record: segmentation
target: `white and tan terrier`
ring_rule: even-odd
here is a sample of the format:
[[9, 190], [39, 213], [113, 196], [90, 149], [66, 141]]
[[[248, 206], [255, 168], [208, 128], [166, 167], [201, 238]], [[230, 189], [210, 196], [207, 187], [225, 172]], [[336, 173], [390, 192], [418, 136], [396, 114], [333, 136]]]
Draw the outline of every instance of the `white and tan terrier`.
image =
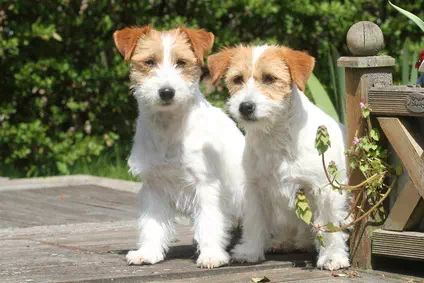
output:
[[[305, 53], [293, 50], [286, 47], [262, 45], [264, 46], [241, 46], [227, 49], [208, 57], [208, 64], [214, 83], [224, 76], [231, 96], [228, 103], [229, 111], [246, 131], [243, 165], [247, 179], [243, 208], [243, 235], [240, 243], [233, 249], [233, 257], [238, 261], [255, 262], [264, 259], [264, 251], [273, 248], [281, 249], [285, 251], [313, 249], [315, 231], [295, 215], [295, 201], [297, 192], [302, 189], [309, 199], [315, 225], [325, 225], [330, 221], [337, 224], [344, 222], [348, 209], [348, 197], [331, 189], [325, 176], [320, 157], [314, 147], [315, 137], [318, 126], [325, 125], [328, 129], [331, 139], [332, 146], [326, 154], [327, 160], [334, 160], [342, 172], [340, 179], [346, 178], [345, 171], [346, 163], [344, 153], [345, 144], [343, 127], [313, 104], [303, 93], [307, 81], [314, 67], [314, 58]], [[333, 270], [349, 266], [347, 233], [323, 233], [324, 248], [315, 239], [315, 245], [319, 253], [317, 267]]]
[[241, 161], [244, 144], [243, 136], [233, 121], [221, 111], [208, 103], [199, 89], [199, 81], [204, 57], [212, 47], [215, 36], [209, 32], [182, 27], [166, 31], [158, 31], [149, 26], [122, 29], [114, 33], [114, 40], [119, 51], [130, 64], [130, 73], [131, 87], [138, 103], [139, 114], [133, 148], [128, 162], [132, 173], [143, 179], [143, 185], [139, 193], [141, 213], [139, 231], [138, 250], [128, 252], [127, 259], [129, 264], [153, 264], [163, 260], [175, 233], [174, 218], [179, 212], [192, 218], [195, 236], [200, 254], [196, 262], [199, 267], [214, 268], [228, 263], [230, 258], [226, 250], [230, 239], [230, 231], [237, 216], [242, 183], [244, 182]]

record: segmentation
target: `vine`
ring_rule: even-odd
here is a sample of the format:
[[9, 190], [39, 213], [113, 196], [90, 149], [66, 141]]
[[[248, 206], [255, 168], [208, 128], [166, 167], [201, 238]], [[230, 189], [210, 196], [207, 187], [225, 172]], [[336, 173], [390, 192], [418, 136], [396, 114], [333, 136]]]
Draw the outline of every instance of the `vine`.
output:
[[[327, 128], [323, 126], [318, 127], [315, 142], [315, 147], [320, 155], [325, 175], [328, 181], [328, 186], [332, 189], [340, 193], [344, 191], [352, 192], [356, 193], [352, 207], [346, 216], [345, 220], [354, 214], [355, 216], [351, 222], [342, 226], [338, 226], [331, 222], [321, 226], [312, 224], [312, 211], [307, 198], [305, 194], [302, 190], [298, 192], [295, 204], [297, 216], [309, 225], [313, 225], [314, 230], [318, 233], [317, 240], [324, 247], [323, 237], [319, 232], [333, 233], [342, 231], [354, 225], [370, 215], [377, 223], [383, 222], [385, 215], [382, 202], [388, 197], [394, 186], [397, 178], [395, 177], [402, 174], [402, 167], [400, 163], [396, 168], [387, 163], [388, 153], [387, 149], [383, 149], [378, 143], [380, 140], [380, 134], [377, 128], [373, 128], [370, 117], [370, 109], [368, 105], [361, 102], [360, 105], [362, 118], [360, 123], [366, 123], [363, 135], [359, 136], [358, 130], [356, 133], [351, 146], [345, 152], [348, 162], [349, 167], [353, 170], [357, 169], [363, 176], [365, 180], [359, 184], [355, 185], [341, 184], [338, 179], [340, 173], [334, 161], [329, 162], [326, 166], [325, 153], [331, 147], [331, 143]], [[393, 177], [391, 184], [387, 185], [385, 181], [389, 177]]]

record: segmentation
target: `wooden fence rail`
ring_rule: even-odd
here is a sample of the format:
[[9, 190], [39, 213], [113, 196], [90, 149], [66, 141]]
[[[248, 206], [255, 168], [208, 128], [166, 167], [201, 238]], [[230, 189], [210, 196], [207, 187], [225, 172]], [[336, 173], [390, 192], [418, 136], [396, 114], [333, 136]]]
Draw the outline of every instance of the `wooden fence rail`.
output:
[[[398, 257], [407, 259], [424, 260], [424, 233], [411, 231], [419, 226], [424, 216], [424, 136], [419, 124], [423, 124], [424, 110], [424, 88], [417, 86], [392, 86], [392, 73], [395, 60], [388, 56], [376, 56], [384, 44], [376, 41], [381, 31], [377, 25], [369, 22], [359, 22], [351, 27], [348, 33], [347, 40], [348, 46], [355, 56], [349, 57], [341, 57], [338, 61], [338, 66], [345, 67], [346, 79], [346, 99], [347, 133], [348, 142], [352, 142], [356, 132], [362, 135], [364, 125], [360, 124], [361, 115], [360, 102], [368, 103], [371, 109], [372, 120], [381, 127], [383, 135], [402, 163], [409, 179], [403, 187], [397, 188], [398, 196], [393, 205], [389, 208], [390, 212], [383, 226], [377, 228], [369, 225], [369, 219], [365, 219], [353, 228], [350, 244], [352, 265], [355, 267], [372, 268], [372, 255], [381, 256]], [[363, 181], [362, 175], [356, 170], [350, 170], [349, 175], [349, 183], [354, 185]], [[353, 39], [364, 39], [362, 46], [351, 48]], [[369, 56], [358, 56], [366, 53]]]

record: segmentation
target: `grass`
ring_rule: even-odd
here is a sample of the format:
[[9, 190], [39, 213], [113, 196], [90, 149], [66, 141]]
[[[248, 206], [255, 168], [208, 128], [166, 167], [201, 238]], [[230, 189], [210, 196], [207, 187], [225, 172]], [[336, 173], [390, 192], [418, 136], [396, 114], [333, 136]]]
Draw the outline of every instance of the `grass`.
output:
[[[129, 175], [126, 157], [129, 155], [129, 152], [123, 151], [120, 146], [116, 145], [112, 150], [104, 152], [98, 158], [93, 158], [89, 161], [83, 160], [76, 162], [74, 166], [70, 167], [70, 175], [75, 175], [80, 174], [104, 177], [135, 181], [138, 179], [130, 174]], [[28, 177], [24, 171], [15, 167], [8, 166], [4, 167], [0, 167], [0, 176], [12, 178], [24, 178]], [[34, 175], [30, 177], [58, 176], [57, 172], [52, 169], [51, 172], [45, 172], [41, 175]]]

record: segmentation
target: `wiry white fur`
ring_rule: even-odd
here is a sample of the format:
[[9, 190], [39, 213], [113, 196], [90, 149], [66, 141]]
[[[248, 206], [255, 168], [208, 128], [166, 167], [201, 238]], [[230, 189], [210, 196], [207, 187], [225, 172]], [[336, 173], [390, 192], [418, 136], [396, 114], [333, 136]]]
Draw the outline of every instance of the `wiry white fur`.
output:
[[[127, 259], [130, 264], [153, 264], [163, 260], [175, 233], [174, 218], [177, 212], [192, 218], [195, 237], [200, 253], [197, 263], [200, 267], [214, 268], [228, 263], [229, 256], [225, 249], [229, 243], [229, 230], [234, 224], [239, 215], [239, 204], [241, 188], [244, 178], [241, 165], [244, 143], [244, 139], [234, 122], [220, 110], [210, 105], [199, 90], [199, 78], [192, 82], [186, 82], [180, 76], [180, 71], [171, 64], [170, 52], [174, 38], [168, 36], [163, 38], [164, 53], [165, 62], [159, 67], [156, 76], [146, 79], [144, 83], [135, 87], [134, 92], [138, 102], [139, 110], [135, 139], [129, 162], [131, 172], [143, 179], [143, 186], [139, 193], [141, 208], [141, 215], [139, 225], [139, 250], [128, 252]], [[162, 104], [157, 91], [164, 86], [175, 88], [175, 96], [171, 105]]]
[[[273, 100], [260, 93], [253, 81], [248, 83], [237, 93], [233, 94], [229, 102], [229, 111], [246, 130], [246, 142], [243, 160], [243, 166], [247, 177], [243, 208], [243, 234], [241, 242], [233, 250], [233, 257], [239, 261], [255, 262], [264, 259], [264, 252], [272, 247], [286, 251], [297, 249], [308, 250], [313, 248], [314, 243], [319, 252], [317, 267], [333, 270], [349, 266], [348, 249], [346, 242], [348, 236], [343, 232], [323, 234], [325, 247], [321, 247], [314, 239], [314, 231], [295, 215], [295, 198], [298, 190], [303, 189], [308, 197], [313, 213], [313, 221], [315, 225], [324, 225], [331, 221], [337, 225], [345, 223], [348, 209], [347, 195], [336, 192], [327, 186], [328, 182], [324, 174], [321, 159], [314, 146], [317, 128], [322, 124], [327, 127], [331, 140], [331, 147], [325, 155], [327, 161], [334, 160], [341, 171], [340, 181], [346, 181], [346, 163], [344, 154], [345, 142], [344, 128], [309, 101], [305, 95], [293, 84], [291, 96], [281, 101]], [[253, 101], [256, 105], [254, 121], [244, 120], [239, 113], [239, 104], [244, 101]]]

